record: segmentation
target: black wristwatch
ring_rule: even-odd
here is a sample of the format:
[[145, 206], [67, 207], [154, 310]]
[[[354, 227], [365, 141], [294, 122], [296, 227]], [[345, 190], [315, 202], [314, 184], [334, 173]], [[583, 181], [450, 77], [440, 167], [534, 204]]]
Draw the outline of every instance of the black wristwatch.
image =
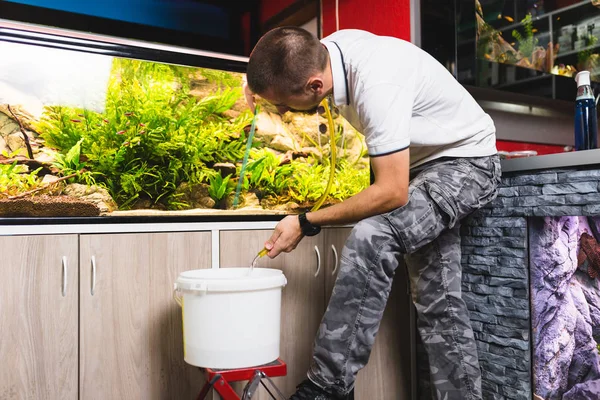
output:
[[314, 236], [318, 234], [321, 230], [321, 226], [315, 225], [309, 222], [306, 216], [306, 212], [298, 215], [301, 230], [304, 236]]

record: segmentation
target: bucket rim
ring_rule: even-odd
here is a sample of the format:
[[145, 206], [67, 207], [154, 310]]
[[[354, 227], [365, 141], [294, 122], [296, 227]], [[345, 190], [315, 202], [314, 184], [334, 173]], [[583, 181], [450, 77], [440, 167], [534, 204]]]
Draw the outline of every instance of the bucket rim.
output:
[[250, 274], [250, 268], [233, 267], [233, 268], [198, 269], [185, 271], [180, 274], [174, 285], [174, 289], [184, 292], [200, 294], [208, 292], [240, 292], [279, 288], [284, 287], [287, 283], [285, 276], [281, 270], [269, 268], [255, 268]]

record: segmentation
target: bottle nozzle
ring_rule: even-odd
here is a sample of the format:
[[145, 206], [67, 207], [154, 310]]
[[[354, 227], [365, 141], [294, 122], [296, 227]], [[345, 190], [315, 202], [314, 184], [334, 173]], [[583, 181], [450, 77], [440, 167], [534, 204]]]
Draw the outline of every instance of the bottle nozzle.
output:
[[577, 87], [583, 86], [585, 85], [589, 86], [591, 81], [590, 80], [590, 72], [588, 71], [581, 71], [576, 75], [575, 79], [577, 83]]

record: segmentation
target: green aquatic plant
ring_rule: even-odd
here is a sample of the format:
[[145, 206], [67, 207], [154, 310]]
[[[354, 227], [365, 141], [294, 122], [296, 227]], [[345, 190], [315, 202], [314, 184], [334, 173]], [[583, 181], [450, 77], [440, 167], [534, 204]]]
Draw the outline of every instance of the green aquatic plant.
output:
[[53, 165], [58, 168], [63, 176], [76, 175], [69, 180], [72, 182], [76, 180], [84, 182], [88, 185], [92, 185], [96, 184], [94, 177], [93, 178], [94, 173], [85, 169], [86, 165], [81, 159], [81, 144], [85, 138], [81, 138], [66, 154], [57, 154]]
[[70, 107], [48, 107], [38, 125], [41, 135], [48, 143], [66, 154], [78, 143], [87, 169], [94, 172], [95, 181], [106, 187], [121, 209], [131, 208], [139, 198], [168, 209], [179, 209], [188, 206], [177, 199], [176, 190], [182, 182], [195, 183], [207, 182], [213, 170], [209, 168], [216, 162], [237, 160], [242, 157], [245, 144], [244, 127], [249, 123], [251, 116], [249, 112], [242, 113], [232, 121], [221, 114], [233, 106], [242, 95], [240, 87], [220, 89], [200, 100], [189, 94], [190, 81], [197, 69], [135, 60], [115, 59], [108, 89], [104, 114]]
[[242, 79], [238, 76], [229, 73], [225, 71], [216, 70], [210, 69], [200, 69], [200, 73], [211, 83], [213, 83], [221, 87], [236, 88], [241, 87], [242, 83]]
[[580, 68], [585, 65], [585, 64], [595, 53], [595, 49], [593, 46], [597, 43], [598, 39], [597, 37], [589, 34], [585, 37], [586, 43], [587, 48], [577, 53], [577, 64]]
[[223, 199], [232, 194], [235, 187], [230, 179], [231, 179], [231, 175], [227, 175], [224, 179], [219, 172], [209, 177], [209, 182], [208, 191], [209, 195], [218, 205]]
[[303, 205], [308, 202], [313, 202], [319, 199], [325, 190], [329, 167], [329, 166], [326, 167], [321, 164], [310, 165], [306, 164], [295, 164], [294, 178], [287, 189], [288, 194], [291, 200]]
[[331, 198], [341, 201], [350, 197], [359, 192], [369, 185], [370, 177], [370, 170], [365, 166], [358, 166], [355, 162], [351, 162], [345, 159], [338, 159], [336, 166], [336, 173], [334, 183], [330, 193]]
[[267, 149], [263, 148], [255, 151], [251, 155], [253, 160], [249, 162], [246, 168], [247, 176], [250, 177], [243, 182], [243, 188], [248, 190], [251, 186], [255, 188], [261, 187], [268, 192], [275, 193], [274, 186], [278, 167], [279, 168], [280, 160], [277, 156]]
[[42, 168], [38, 168], [30, 172], [26, 172], [27, 168], [26, 166], [20, 165], [19, 166], [16, 161], [10, 164], [0, 164], [0, 197], [8, 197], [32, 190], [42, 186], [42, 180], [38, 174]]
[[528, 13], [521, 22], [523, 26], [524, 32], [524, 36], [518, 31], [516, 29], [512, 31], [512, 36], [517, 40], [518, 44], [518, 49], [521, 54], [526, 58], [530, 58], [532, 55], [534, 49], [537, 45], [539, 41], [538, 39], [534, 37], [532, 15]]
[[289, 200], [289, 196], [287, 192], [295, 180], [295, 174], [303, 167], [297, 167], [302, 164], [298, 161], [293, 161], [289, 164], [285, 164], [281, 165], [281, 161], [279, 157], [266, 148], [252, 150], [251, 154], [252, 160], [248, 164], [246, 170], [246, 178], [243, 183], [243, 188], [260, 194], [260, 197], [272, 197], [279, 198], [283, 201]]
[[[329, 176], [330, 166], [321, 164], [311, 165], [304, 163], [292, 163], [293, 170], [289, 174], [294, 179], [289, 179], [286, 183], [285, 191], [290, 199], [300, 204], [306, 204], [315, 201], [321, 197], [327, 185], [327, 177]], [[342, 201], [354, 195], [362, 190], [369, 185], [369, 168], [358, 166], [355, 162], [351, 162], [346, 159], [338, 159], [336, 163], [336, 171], [332, 187], [326, 200], [326, 203]]]
[[[311, 163], [304, 160], [293, 160], [287, 164], [280, 165], [280, 157], [276, 155], [270, 150], [264, 149], [254, 149], [251, 154], [252, 159], [246, 168], [247, 176], [243, 186], [245, 190], [257, 192], [263, 197], [277, 199], [279, 203], [293, 201], [304, 206], [319, 199], [325, 189], [330, 166], [317, 163], [313, 157]], [[365, 166], [358, 165], [357, 162], [342, 158], [337, 160], [334, 184], [326, 201], [330, 203], [344, 200], [359, 192], [369, 184], [369, 169]]]

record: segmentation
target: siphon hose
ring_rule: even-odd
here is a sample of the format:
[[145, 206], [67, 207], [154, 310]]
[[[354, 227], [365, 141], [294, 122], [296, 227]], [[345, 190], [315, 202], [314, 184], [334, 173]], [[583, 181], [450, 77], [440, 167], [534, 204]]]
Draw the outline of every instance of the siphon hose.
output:
[[245, 175], [245, 171], [248, 161], [249, 154], [251, 149], [256, 126], [256, 122], [258, 111], [258, 104], [255, 108], [250, 130], [249, 135], [247, 141], [246, 147], [240, 172], [240, 176], [238, 182], [233, 202], [233, 208], [236, 208], [239, 202], [239, 198], [241, 191], [242, 186]]
[[313, 212], [319, 209], [322, 205], [328, 196], [330, 192], [333, 182], [335, 175], [335, 171], [337, 152], [335, 140], [335, 129], [328, 102], [328, 97], [321, 102], [321, 105], [325, 110], [326, 115], [328, 122], [328, 127], [330, 139], [330, 172], [328, 181], [327, 185], [323, 194], [311, 209]]

